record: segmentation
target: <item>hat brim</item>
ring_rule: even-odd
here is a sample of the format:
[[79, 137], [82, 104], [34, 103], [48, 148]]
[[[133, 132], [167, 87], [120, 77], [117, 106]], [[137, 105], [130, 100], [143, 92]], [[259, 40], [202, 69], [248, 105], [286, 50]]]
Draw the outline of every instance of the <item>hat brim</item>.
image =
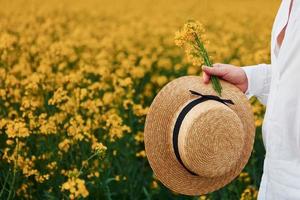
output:
[[204, 84], [202, 78], [198, 76], [185, 76], [174, 80], [169, 83], [160, 91], [151, 104], [146, 120], [144, 134], [145, 149], [147, 158], [156, 178], [162, 182], [167, 187], [173, 191], [181, 194], [190, 195], [200, 195], [215, 191], [225, 186], [238, 176], [248, 162], [252, 151], [255, 135], [255, 128], [254, 117], [251, 105], [247, 98], [238, 88], [231, 84], [221, 80], [222, 90], [222, 98], [227, 99], [231, 99], [235, 104], [228, 106], [236, 112], [243, 124], [245, 137], [244, 138], [245, 143], [240, 159], [234, 168], [227, 173], [221, 176], [213, 178], [192, 175], [182, 166], [176, 158], [173, 148], [172, 139], [173, 128], [176, 119], [176, 115], [185, 103], [196, 98], [188, 92], [190, 89], [204, 94], [217, 95], [213, 89], [211, 84]]

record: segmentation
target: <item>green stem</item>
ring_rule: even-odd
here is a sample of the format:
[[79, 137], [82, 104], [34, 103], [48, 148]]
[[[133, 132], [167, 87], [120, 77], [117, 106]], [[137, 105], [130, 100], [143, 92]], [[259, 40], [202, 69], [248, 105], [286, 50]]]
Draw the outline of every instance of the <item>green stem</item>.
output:
[[[100, 152], [96, 152], [90, 156], [86, 161], [87, 162], [93, 158], [94, 157], [98, 155], [99, 153]], [[82, 165], [79, 171], [79, 175], [81, 175], [82, 171], [84, 166]]]
[[9, 173], [8, 172], [5, 178], [5, 180], [2, 187], [0, 194], [0, 199], [3, 199], [1, 198], [3, 194], [5, 189], [7, 188], [5, 187], [9, 177]]
[[9, 194], [7, 199], [9, 200], [10, 199], [14, 188], [15, 180], [16, 171], [14, 169], [13, 175], [13, 179], [11, 185], [11, 187], [9, 191]]
[[[200, 55], [203, 57], [205, 65], [207, 65], [209, 67], [213, 67], [212, 64], [212, 63], [209, 58], [208, 54], [205, 48], [203, 43], [200, 40], [196, 34], [195, 35], [195, 39], [198, 46], [200, 50]], [[218, 93], [219, 97], [220, 95], [221, 97], [222, 87], [218, 78], [219, 77], [213, 76], [211, 76], [211, 79], [214, 90]]]
[[7, 199], [9, 200], [11, 197], [13, 191], [14, 193], [14, 188], [16, 175], [17, 169], [17, 162], [19, 154], [19, 145], [18, 138], [16, 139], [17, 145], [17, 149], [16, 160], [15, 158], [14, 163], [13, 176], [11, 186], [9, 192], [8, 197]]

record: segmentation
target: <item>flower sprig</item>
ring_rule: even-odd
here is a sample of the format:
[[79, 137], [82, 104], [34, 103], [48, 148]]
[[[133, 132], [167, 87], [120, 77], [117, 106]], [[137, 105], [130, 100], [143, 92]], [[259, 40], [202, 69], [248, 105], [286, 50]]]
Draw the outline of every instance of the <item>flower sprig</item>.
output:
[[[206, 44], [208, 44], [208, 41], [205, 34], [205, 30], [203, 26], [200, 22], [192, 20], [189, 20], [183, 27], [182, 29], [176, 32], [175, 37], [175, 44], [180, 47], [185, 49], [186, 54], [189, 61], [190, 60], [193, 64], [194, 65], [200, 65], [200, 66], [204, 64], [209, 67], [213, 67], [211, 60], [205, 47]], [[214, 90], [221, 96], [222, 88], [219, 80], [217, 76], [212, 76], [211, 79]]]

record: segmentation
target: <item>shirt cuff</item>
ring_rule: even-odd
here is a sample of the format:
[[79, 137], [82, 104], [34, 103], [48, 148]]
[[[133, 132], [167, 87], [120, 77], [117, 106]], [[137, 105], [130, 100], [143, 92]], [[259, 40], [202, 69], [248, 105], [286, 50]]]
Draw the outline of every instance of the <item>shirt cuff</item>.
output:
[[268, 83], [270, 80], [270, 76], [269, 78], [270, 73], [269, 73], [271, 68], [270, 65], [264, 64], [258, 64], [260, 65], [256, 65], [241, 67], [244, 71], [247, 77], [248, 83], [248, 87], [245, 93], [245, 94], [249, 100], [252, 96], [260, 96], [267, 92], [266, 90], [267, 90]]
[[246, 75], [248, 83], [247, 86], [248, 84], [247, 90], [245, 92], [246, 97], [249, 99], [253, 96], [255, 95], [250, 91], [254, 90], [250, 87], [252, 87], [251, 81], [251, 77], [253, 73], [254, 67], [258, 67], [255, 65], [251, 66], [247, 66], [243, 67], [240, 68], [243, 69]]

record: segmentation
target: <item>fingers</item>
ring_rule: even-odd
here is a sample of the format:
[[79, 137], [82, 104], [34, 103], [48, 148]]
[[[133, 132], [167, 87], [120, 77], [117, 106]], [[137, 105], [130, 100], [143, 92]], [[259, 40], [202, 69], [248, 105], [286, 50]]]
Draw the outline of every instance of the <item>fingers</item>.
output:
[[209, 83], [210, 77], [209, 75], [204, 72], [203, 73], [203, 81], [205, 84]]
[[214, 67], [210, 67], [204, 66], [202, 68], [203, 72], [204, 72], [209, 76], [213, 75], [221, 77], [223, 76], [227, 73], [225, 68], [222, 67], [217, 65], [214, 65]]

